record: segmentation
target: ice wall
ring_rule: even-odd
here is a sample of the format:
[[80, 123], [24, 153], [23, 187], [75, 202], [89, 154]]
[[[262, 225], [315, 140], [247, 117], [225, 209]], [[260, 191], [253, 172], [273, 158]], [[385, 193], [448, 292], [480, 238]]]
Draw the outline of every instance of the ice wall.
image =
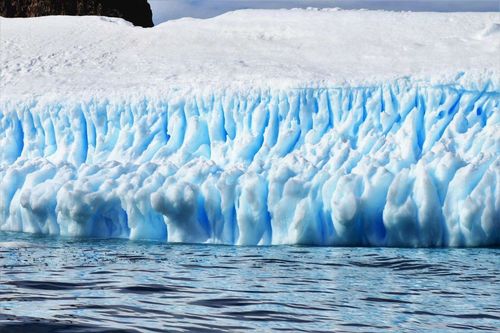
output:
[[243, 244], [292, 244], [402, 246], [483, 246], [500, 244], [500, 91], [487, 87], [469, 91], [457, 86], [428, 86], [397, 82], [380, 86], [353, 88], [235, 91], [222, 91], [189, 94], [174, 92], [160, 97], [60, 100], [42, 97], [29, 100], [1, 100], [0, 112], [0, 229], [57, 235], [165, 240], [176, 242]]

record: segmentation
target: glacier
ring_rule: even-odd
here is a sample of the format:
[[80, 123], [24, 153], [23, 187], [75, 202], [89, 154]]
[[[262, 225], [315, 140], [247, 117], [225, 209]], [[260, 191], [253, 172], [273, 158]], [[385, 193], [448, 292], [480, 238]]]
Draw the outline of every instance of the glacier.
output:
[[[208, 53], [195, 58], [193, 39], [201, 43], [198, 35], [192, 37], [192, 26], [207, 25], [236, 29], [235, 37], [245, 36], [259, 45], [279, 38], [271, 32], [261, 38], [233, 24], [235, 19], [256, 19], [254, 11], [242, 11], [209, 20], [180, 20], [154, 28], [150, 34], [172, 37], [190, 27], [188, 39], [167, 57], [175, 63], [158, 60], [155, 49], [145, 51], [145, 59], [161, 61], [155, 70], [141, 76], [134, 71], [140, 62], [130, 54], [121, 58], [122, 49], [108, 51], [118, 32], [127, 32], [126, 41], [140, 36], [151, 47], [144, 28], [133, 28], [116, 19], [74, 18], [1, 19], [3, 45], [0, 104], [0, 230], [64, 236], [118, 238], [175, 242], [250, 245], [299, 244], [337, 246], [463, 247], [500, 245], [500, 93], [496, 59], [500, 38], [494, 20], [500, 20], [500, 14], [475, 14], [486, 27], [471, 18], [465, 26], [461, 14], [436, 14], [434, 20], [447, 21], [449, 30], [471, 28], [470, 39], [442, 39], [455, 53], [481, 51], [476, 68], [464, 63], [455, 65], [468, 71], [434, 68], [435, 75], [427, 76], [426, 67], [406, 78], [399, 75], [415, 58], [386, 59], [383, 52], [364, 63], [366, 71], [352, 72], [359, 60], [346, 51], [345, 57], [329, 63], [323, 55], [291, 68], [278, 66], [261, 48], [241, 63], [226, 55], [217, 66], [219, 50], [204, 45]], [[425, 14], [370, 12], [260, 11], [259, 19], [270, 19], [286, 36], [286, 45], [302, 50], [300, 45], [290, 42], [289, 22], [308, 22], [304, 17], [315, 18], [315, 22], [337, 18], [351, 24], [359, 14], [372, 24], [385, 15], [393, 21], [381, 25], [390, 31], [401, 15], [422, 25], [422, 29], [437, 22], [420, 20]], [[444, 53], [438, 42], [430, 40], [427, 45], [407, 42], [425, 57], [437, 59]], [[319, 74], [312, 67], [323, 64], [334, 73], [342, 73], [340, 81], [325, 80], [309, 81]], [[47, 45], [53, 26], [65, 28], [62, 37]], [[360, 79], [370, 71], [388, 73], [369, 81]], [[227, 63], [242, 69], [234, 77], [225, 72]], [[92, 31], [104, 31], [109, 40], [95, 40]], [[69, 39], [83, 24], [89, 31]], [[301, 75], [306, 79], [301, 83], [286, 75]], [[256, 64], [257, 71], [244, 70], [253, 60]], [[179, 69], [194, 75], [186, 82]], [[225, 85], [219, 83], [223, 75], [229, 75]], [[406, 38], [418, 38], [405, 31], [401, 32]], [[258, 64], [269, 64], [271, 74]], [[333, 47], [344, 41], [332, 38]], [[68, 43], [88, 47], [74, 49]], [[379, 70], [387, 59], [386, 72]], [[247, 52], [252, 46], [237, 46]], [[211, 83], [214, 73], [221, 76]], [[317, 33], [325, 27], [319, 23]], [[344, 80], [348, 77], [359, 84]]]
[[416, 87], [403, 84], [351, 89], [301, 89], [285, 91], [255, 91], [247, 95], [229, 93], [177, 98], [131, 100], [90, 100], [75, 104], [51, 101], [37, 101], [27, 105], [3, 105], [0, 123], [0, 158], [0, 227], [4, 230], [71, 236], [115, 237], [197, 243], [202, 242], [248, 245], [289, 244], [399, 246], [466, 246], [495, 245], [500, 243], [500, 93], [496, 91], [469, 91], [448, 87]]

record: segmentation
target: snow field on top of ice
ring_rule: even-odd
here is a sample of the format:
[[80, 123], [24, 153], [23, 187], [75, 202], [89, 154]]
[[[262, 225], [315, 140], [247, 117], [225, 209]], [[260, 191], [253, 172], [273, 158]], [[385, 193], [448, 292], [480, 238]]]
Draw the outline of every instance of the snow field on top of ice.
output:
[[382, 85], [403, 78], [426, 84], [458, 84], [468, 89], [479, 89], [491, 80], [490, 89], [498, 91], [500, 84], [500, 35], [498, 31], [500, 13], [425, 13], [365, 11], [244, 10], [205, 20], [187, 18], [164, 23], [151, 29], [133, 27], [119, 19], [92, 17], [46, 17], [26, 19], [0, 19], [1, 32], [0, 99], [18, 96], [50, 96], [71, 98], [75, 96], [98, 96], [105, 99], [117, 94], [142, 96], [157, 92], [163, 94], [172, 89], [192, 89], [197, 93], [205, 90], [218, 91], [222, 88], [234, 88], [240, 91], [251, 89], [278, 89], [326, 87], [356, 87]]

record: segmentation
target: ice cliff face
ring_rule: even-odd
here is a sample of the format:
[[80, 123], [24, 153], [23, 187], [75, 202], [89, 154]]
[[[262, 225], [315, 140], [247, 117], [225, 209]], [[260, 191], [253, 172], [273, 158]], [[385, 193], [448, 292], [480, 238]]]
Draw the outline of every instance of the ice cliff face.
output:
[[500, 244], [500, 93], [491, 90], [468, 91], [451, 87], [423, 87], [394, 84], [367, 88], [303, 89], [284, 91], [255, 91], [247, 94], [227, 93], [139, 100], [89, 100], [76, 104], [59, 101], [39, 100], [27, 105], [3, 104], [0, 119], [0, 229], [73, 236], [119, 237], [135, 239], [154, 239], [178, 242], [207, 242], [237, 244], [285, 244], [408, 246], [468, 246]]
[[[500, 39], [495, 23], [499, 14], [422, 14], [367, 12], [248, 11], [204, 21], [182, 20], [145, 30], [94, 18], [2, 19], [2, 52], [0, 92], [0, 230], [74, 236], [166, 240], [174, 242], [217, 243], [248, 245], [289, 244], [393, 246], [500, 246], [500, 65], [497, 58]], [[130, 51], [131, 46], [146, 51], [139, 56]], [[62, 34], [55, 39], [52, 29], [61, 27]]]

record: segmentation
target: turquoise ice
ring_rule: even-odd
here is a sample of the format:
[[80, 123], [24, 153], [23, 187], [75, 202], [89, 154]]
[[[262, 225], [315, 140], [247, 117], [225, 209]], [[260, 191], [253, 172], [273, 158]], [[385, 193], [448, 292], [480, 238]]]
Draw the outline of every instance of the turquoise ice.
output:
[[477, 90], [466, 90], [456, 86], [424, 86], [402, 82], [374, 87], [251, 91], [245, 94], [229, 91], [200, 95], [172, 94], [159, 98], [102, 100], [94, 99], [77, 103], [43, 99], [24, 105], [4, 103], [0, 116], [0, 229], [52, 235], [164, 240], [173, 242], [214, 243], [249, 245], [290, 244], [392, 246], [486, 246], [500, 244], [500, 92], [487, 86]]

